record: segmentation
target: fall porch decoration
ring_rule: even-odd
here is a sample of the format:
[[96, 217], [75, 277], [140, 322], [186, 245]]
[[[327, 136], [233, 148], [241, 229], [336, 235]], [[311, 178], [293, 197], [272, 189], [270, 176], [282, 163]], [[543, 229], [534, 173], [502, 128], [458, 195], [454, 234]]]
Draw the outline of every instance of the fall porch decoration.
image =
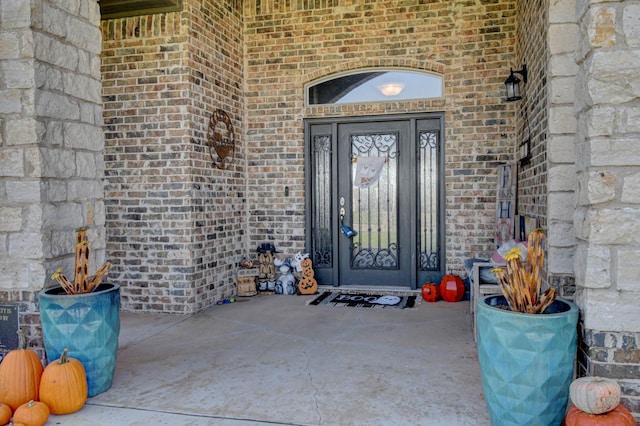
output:
[[42, 426], [46, 424], [50, 414], [48, 407], [45, 403], [38, 401], [31, 400], [17, 408], [14, 413], [13, 420], [13, 424], [23, 424], [27, 426]]
[[556, 292], [554, 288], [549, 288], [542, 293], [542, 278], [540, 274], [544, 266], [544, 249], [542, 245], [545, 235], [541, 229], [535, 229], [528, 236], [528, 249], [526, 261], [522, 262], [521, 248], [517, 246], [505, 254], [506, 266], [493, 268], [492, 272], [496, 275], [499, 285], [512, 311], [535, 314], [544, 312], [555, 300]]
[[108, 271], [112, 264], [107, 262], [99, 268], [94, 276], [89, 277], [89, 261], [90, 249], [87, 238], [86, 228], [77, 228], [77, 233], [75, 249], [75, 253], [74, 282], [71, 282], [62, 272], [62, 268], [58, 268], [56, 272], [52, 274], [51, 279], [56, 280], [67, 294], [80, 294], [89, 293], [93, 291], [97, 288]]
[[68, 350], [65, 348], [60, 358], [47, 365], [42, 375], [40, 383], [40, 400], [48, 405], [51, 413], [56, 415], [69, 414], [80, 410], [85, 404], [88, 394], [88, 388], [85, 370], [81, 362], [76, 359], [67, 356]]
[[584, 412], [592, 414], [600, 414], [608, 412], [612, 410], [619, 404], [621, 395], [621, 389], [618, 383], [612, 380], [601, 377], [594, 377], [588, 376], [579, 378], [573, 381], [570, 386], [570, 399], [577, 408]]
[[12, 410], [7, 404], [1, 403], [0, 404], [0, 425], [4, 425], [8, 424], [12, 416]]
[[593, 414], [587, 413], [574, 406], [569, 409], [565, 418], [564, 423], [565, 426], [635, 426], [636, 424], [635, 420], [630, 411], [621, 404], [619, 404], [612, 410], [608, 412], [600, 414]]
[[[30, 349], [16, 349], [7, 353], [0, 365], [0, 402], [9, 406], [14, 411], [23, 404], [31, 400], [38, 400], [40, 379], [43, 371], [42, 363], [36, 352]], [[22, 334], [20, 334], [20, 344], [24, 348], [24, 340]]]

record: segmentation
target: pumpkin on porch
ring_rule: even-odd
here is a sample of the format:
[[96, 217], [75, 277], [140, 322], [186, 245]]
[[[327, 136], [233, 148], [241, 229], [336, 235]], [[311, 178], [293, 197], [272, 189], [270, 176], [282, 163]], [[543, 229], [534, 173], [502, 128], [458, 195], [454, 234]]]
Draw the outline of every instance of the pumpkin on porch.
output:
[[591, 414], [583, 411], [574, 406], [570, 408], [565, 417], [565, 426], [636, 426], [635, 420], [631, 412], [622, 405], [620, 404], [609, 412], [601, 414]]
[[85, 370], [82, 364], [79, 360], [67, 356], [68, 350], [65, 348], [60, 358], [48, 364], [43, 373], [40, 384], [40, 400], [48, 405], [51, 413], [58, 415], [65, 414], [69, 414], [80, 410], [85, 404], [88, 394], [88, 388]]
[[425, 283], [422, 287], [421, 291], [423, 299], [427, 302], [435, 302], [440, 299], [439, 288], [435, 283]]
[[7, 405], [3, 403], [0, 403], [0, 425], [4, 425], [8, 424], [12, 416], [12, 412], [11, 408]]
[[608, 412], [614, 409], [620, 403], [621, 389], [617, 382], [612, 380], [600, 377], [582, 377], [573, 381], [570, 386], [570, 396], [571, 400], [576, 407], [582, 411], [592, 414], [600, 414]]
[[39, 395], [39, 390], [40, 378], [43, 371], [42, 363], [36, 352], [30, 349], [15, 349], [6, 354], [0, 366], [0, 401], [10, 407], [14, 411], [23, 404], [31, 400], [37, 400]]
[[462, 300], [464, 296], [465, 290], [464, 284], [462, 280], [459, 276], [448, 274], [443, 277], [441, 281], [439, 289], [442, 299], [448, 302], [458, 302]]
[[42, 426], [46, 424], [50, 414], [48, 407], [45, 403], [31, 400], [17, 408], [14, 414], [13, 421], [14, 424], [23, 424], [27, 426]]

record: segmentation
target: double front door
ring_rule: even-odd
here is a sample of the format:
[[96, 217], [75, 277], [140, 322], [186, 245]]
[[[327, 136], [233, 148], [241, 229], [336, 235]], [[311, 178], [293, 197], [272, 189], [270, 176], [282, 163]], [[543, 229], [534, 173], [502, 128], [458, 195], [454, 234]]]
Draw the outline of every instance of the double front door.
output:
[[443, 181], [441, 177], [442, 119], [441, 115], [416, 115], [362, 118], [350, 120], [310, 120], [306, 122], [307, 172], [307, 244], [319, 284], [375, 286], [398, 286], [415, 288], [422, 282], [438, 280], [443, 273], [442, 214]]

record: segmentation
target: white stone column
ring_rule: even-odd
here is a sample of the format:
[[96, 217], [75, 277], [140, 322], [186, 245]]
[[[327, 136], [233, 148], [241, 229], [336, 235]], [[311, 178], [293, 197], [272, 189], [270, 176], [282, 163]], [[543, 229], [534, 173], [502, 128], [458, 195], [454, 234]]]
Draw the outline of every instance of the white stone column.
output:
[[19, 304], [23, 331], [30, 336], [36, 334], [37, 322], [29, 317], [37, 313], [35, 293], [53, 283], [48, 276], [59, 266], [72, 277], [75, 229], [82, 226], [88, 227], [94, 268], [102, 263], [105, 255], [103, 179], [104, 175], [100, 54], [101, 49], [100, 14], [97, 0], [0, 0], [0, 272], [0, 289], [7, 296], [1, 301]]

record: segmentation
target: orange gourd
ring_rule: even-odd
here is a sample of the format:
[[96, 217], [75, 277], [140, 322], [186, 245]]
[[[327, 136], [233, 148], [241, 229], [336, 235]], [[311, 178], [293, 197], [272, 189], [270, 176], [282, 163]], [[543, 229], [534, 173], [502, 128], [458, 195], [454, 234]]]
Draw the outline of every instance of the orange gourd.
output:
[[52, 414], [60, 415], [72, 413], [81, 409], [85, 404], [88, 394], [88, 388], [85, 369], [80, 361], [74, 358], [67, 357], [67, 349], [65, 348], [60, 358], [47, 365], [42, 375], [40, 383], [40, 400], [47, 404]]
[[12, 412], [11, 408], [7, 405], [2, 403], [0, 403], [0, 425], [4, 425], [8, 424], [12, 416]]
[[13, 420], [14, 424], [21, 423], [27, 426], [42, 426], [46, 424], [50, 414], [47, 405], [39, 401], [35, 401], [31, 400], [17, 408], [14, 413]]
[[601, 414], [613, 410], [620, 402], [621, 389], [617, 382], [601, 377], [582, 377], [573, 381], [570, 386], [570, 397], [573, 404], [579, 409], [584, 412], [592, 414]]
[[8, 352], [0, 366], [0, 401], [10, 407], [14, 411], [21, 405], [31, 400], [38, 400], [39, 396], [39, 384], [41, 375], [43, 371], [42, 363], [35, 351], [28, 349], [16, 349]]
[[421, 293], [424, 300], [428, 302], [436, 302], [440, 296], [439, 292], [439, 288], [436, 284], [432, 283], [425, 283], [422, 287]]
[[575, 406], [572, 406], [567, 413], [565, 417], [565, 426], [635, 426], [636, 424], [633, 415], [622, 405], [620, 404], [609, 412], [601, 414], [592, 414], [582, 411]]
[[459, 276], [453, 275], [445, 275], [442, 279], [440, 285], [440, 295], [442, 299], [448, 302], [457, 302], [461, 301], [464, 297], [465, 290], [463, 281]]

